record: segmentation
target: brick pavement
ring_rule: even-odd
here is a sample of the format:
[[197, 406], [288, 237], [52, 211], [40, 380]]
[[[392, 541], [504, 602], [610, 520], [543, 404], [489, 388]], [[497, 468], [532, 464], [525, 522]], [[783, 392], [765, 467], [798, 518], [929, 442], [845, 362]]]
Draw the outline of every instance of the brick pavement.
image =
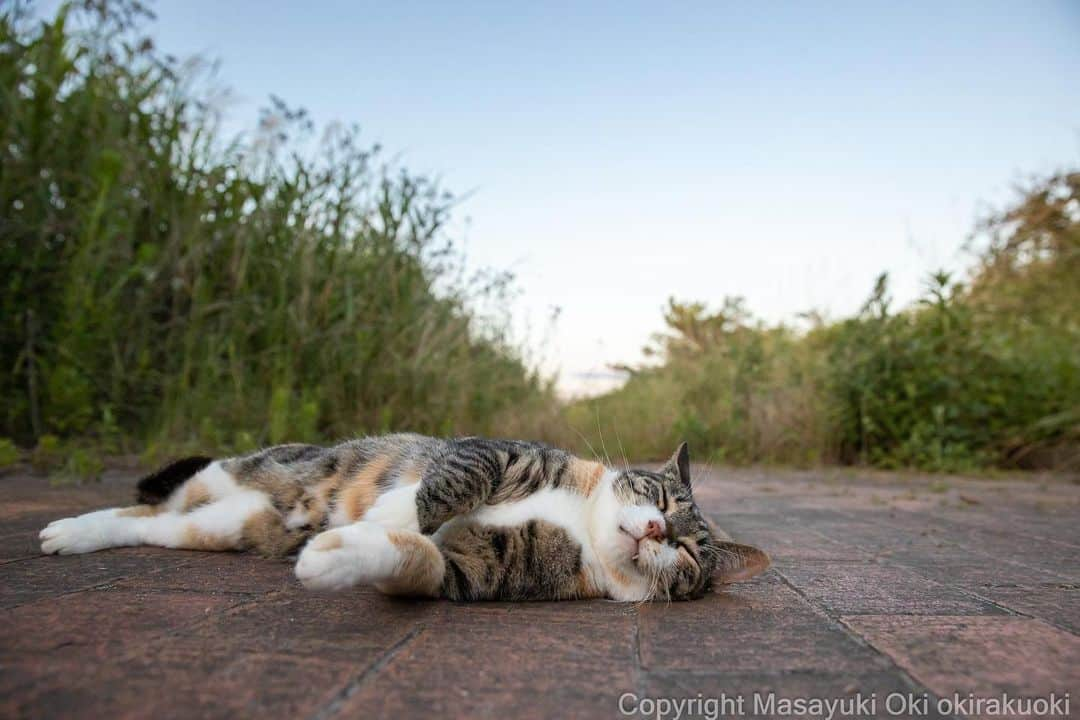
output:
[[772, 554], [775, 568], [751, 582], [718, 590], [700, 602], [633, 606], [607, 602], [459, 604], [394, 600], [364, 589], [336, 597], [305, 593], [291, 575], [290, 564], [248, 556], [137, 548], [70, 557], [41, 557], [35, 535], [49, 520], [129, 500], [133, 478], [118, 472], [93, 485], [61, 489], [21, 472], [0, 478], [0, 717], [301, 717], [620, 717], [619, 698], [642, 718], [641, 698], [700, 699], [682, 717], [730, 714], [741, 695], [743, 715], [754, 716], [753, 697], [877, 697], [877, 716], [886, 717], [885, 698], [895, 691], [929, 698], [929, 716], [935, 716], [935, 699], [962, 696], [1080, 694], [1080, 486], [1064, 478], [962, 479], [847, 471], [699, 470], [696, 493], [706, 511], [739, 540], [760, 545]]

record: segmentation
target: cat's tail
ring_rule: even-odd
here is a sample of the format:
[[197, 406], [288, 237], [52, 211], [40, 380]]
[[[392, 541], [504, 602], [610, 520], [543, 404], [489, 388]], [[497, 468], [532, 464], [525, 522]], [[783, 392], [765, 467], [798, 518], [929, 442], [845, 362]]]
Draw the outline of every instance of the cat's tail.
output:
[[179, 486], [213, 462], [212, 458], [201, 456], [194, 456], [172, 462], [153, 473], [141, 479], [137, 485], [137, 502], [146, 505], [156, 505], [165, 501]]

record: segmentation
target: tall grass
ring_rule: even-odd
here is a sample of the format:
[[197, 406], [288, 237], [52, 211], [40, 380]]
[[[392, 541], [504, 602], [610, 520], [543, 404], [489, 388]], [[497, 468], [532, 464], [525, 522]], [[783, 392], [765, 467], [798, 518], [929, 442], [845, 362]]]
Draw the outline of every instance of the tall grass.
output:
[[241, 449], [273, 441], [329, 439], [396, 428], [437, 433], [497, 431], [503, 414], [526, 405], [550, 412], [552, 392], [529, 368], [501, 322], [480, 316], [475, 308], [496, 303], [508, 291], [506, 277], [470, 278], [444, 228], [453, 202], [432, 181], [381, 162], [378, 148], [362, 145], [355, 128], [331, 128], [318, 136], [305, 114], [274, 101], [250, 140], [222, 138], [209, 94], [189, 67], [159, 55], [141, 31], [145, 18], [136, 3], [88, 3], [89, 10], [64, 8], [51, 21], [33, 22], [14, 5], [0, 16], [0, 389], [0, 433], [29, 446], [45, 435], [82, 437], [115, 449], [196, 445], [210, 449]]
[[699, 453], [721, 461], [811, 464], [824, 462], [961, 471], [988, 466], [1080, 468], [1080, 173], [1064, 173], [1033, 184], [1014, 207], [983, 222], [973, 244], [977, 262], [964, 283], [943, 272], [929, 278], [924, 295], [912, 307], [893, 309], [885, 275], [879, 278], [863, 309], [855, 317], [832, 323], [817, 321], [806, 332], [755, 323], [740, 301], [729, 300], [715, 313], [699, 303], [670, 303], [664, 317], [668, 329], [650, 348], [660, 362], [637, 370], [621, 390], [570, 406], [570, 422], [585, 431], [583, 446], [617, 438], [631, 455], [663, 458], [679, 437], [690, 439]]

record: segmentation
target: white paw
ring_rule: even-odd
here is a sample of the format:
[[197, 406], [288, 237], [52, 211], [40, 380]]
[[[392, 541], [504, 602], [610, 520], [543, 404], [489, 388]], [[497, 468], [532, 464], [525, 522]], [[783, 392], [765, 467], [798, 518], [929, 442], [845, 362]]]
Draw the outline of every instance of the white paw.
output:
[[44, 554], [76, 554], [92, 552], [117, 545], [114, 536], [116, 517], [107, 511], [86, 514], [81, 516], [61, 519], [51, 523], [39, 533], [39, 538], [42, 542], [41, 549]]
[[388, 491], [379, 496], [373, 505], [362, 517], [363, 521], [371, 522], [390, 529], [408, 530], [419, 533], [419, 526], [416, 502], [416, 496], [421, 483], [415, 483]]
[[389, 540], [385, 529], [372, 523], [362, 521], [319, 534], [310, 541], [301, 552], [295, 567], [295, 574], [306, 588], [318, 590], [342, 590], [358, 584], [373, 584], [391, 577], [398, 564], [400, 553]]

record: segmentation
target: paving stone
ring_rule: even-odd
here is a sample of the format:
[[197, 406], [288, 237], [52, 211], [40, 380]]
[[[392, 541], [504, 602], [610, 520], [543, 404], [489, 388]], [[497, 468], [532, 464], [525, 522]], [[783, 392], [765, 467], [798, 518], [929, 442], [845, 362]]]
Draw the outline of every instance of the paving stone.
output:
[[922, 552], [931, 556], [957, 547], [967, 555], [972, 552], [939, 535], [941, 528], [924, 518], [912, 526], [897, 524], [898, 511], [880, 510], [858, 512], [822, 511], [814, 512], [804, 511], [799, 514], [800, 520], [810, 527], [835, 541], [851, 545], [870, 554], [875, 558], [882, 557], [887, 558], [900, 553], [911, 552]]
[[869, 553], [856, 547], [839, 542], [826, 536], [801, 522], [794, 514], [730, 514], [721, 519], [713, 517], [718, 524], [738, 541], [766, 549], [774, 560], [790, 559], [794, 561], [811, 560], [864, 560], [870, 557]]
[[881, 665], [881, 658], [860, 643], [836, 623], [830, 621], [774, 576], [762, 576], [753, 583], [734, 585], [694, 602], [644, 605], [640, 608], [640, 641], [642, 666], [647, 670], [709, 670], [734, 673], [812, 670], [824, 667], [837, 671], [861, 671]]
[[977, 530], [958, 532], [954, 535], [960, 544], [977, 549], [981, 553], [1032, 569], [1044, 571], [1057, 576], [1068, 582], [1080, 583], [1080, 550], [1068, 545], [1038, 541], [1026, 541], [1024, 538]]
[[0, 700], [0, 715], [11, 717], [211, 718], [311, 716], [330, 700], [359, 670], [355, 664], [288, 655], [237, 652], [225, 642], [185, 642], [156, 644], [151, 652], [97, 663], [75, 662], [60, 663], [53, 683], [41, 684], [42, 676], [25, 675], [19, 683], [7, 686]]
[[1059, 574], [1029, 566], [1010, 557], [994, 556], [984, 553], [980, 547], [961, 544], [955, 534], [951, 534], [947, 523], [936, 518], [901, 512], [889, 512], [878, 515], [874, 521], [846, 520], [842, 516], [829, 518], [822, 526], [823, 531], [846, 536], [864, 547], [873, 548], [873, 557], [889, 564], [907, 567], [924, 577], [945, 584], [971, 590], [991, 586], [1021, 583], [1035, 585], [1063, 581]]
[[634, 616], [625, 606], [608, 603], [561, 603], [512, 606], [458, 606], [444, 619], [429, 624], [396, 651], [374, 678], [362, 683], [339, 707], [335, 717], [488, 717], [492, 718], [613, 717], [620, 688], [632, 687], [635, 669]]
[[1075, 692], [1080, 685], [1080, 638], [1034, 619], [1003, 616], [915, 617], [914, 616], [848, 616], [844, 621], [876, 648], [889, 655], [917, 681], [943, 698], [973, 694], [979, 697], [999, 696], [1004, 692], [1016, 697], [1047, 697], [1051, 693]]
[[78, 590], [92, 587], [127, 577], [151, 574], [163, 569], [182, 565], [186, 560], [183, 553], [157, 548], [125, 548], [105, 552], [71, 556], [40, 556], [30, 559], [0, 564], [0, 608], [9, 608], [44, 598], [61, 596]]
[[108, 653], [165, 633], [170, 629], [191, 624], [236, 603], [236, 599], [193, 593], [153, 593], [129, 591], [94, 590], [41, 600], [5, 612], [5, 622], [0, 628], [0, 653], [6, 657], [23, 654], [38, 653], [67, 652], [66, 648], [91, 649], [104, 660]]
[[994, 606], [958, 589], [926, 579], [907, 569], [868, 562], [802, 562], [788, 561], [778, 566], [778, 570], [788, 581], [813, 602], [836, 614], [864, 613], [869, 614], [891, 613], [955, 615], [964, 614], [999, 614], [1003, 611]]
[[1012, 503], [1006, 512], [1002, 512], [1000, 507], [982, 506], [977, 511], [944, 509], [938, 513], [952, 525], [1006, 534], [1031, 540], [1068, 544], [1080, 551], [1080, 527], [1076, 521], [1080, 506], [1075, 503], [1062, 504], [1048, 509], [1020, 506]]
[[174, 557], [180, 558], [185, 562], [176, 565], [164, 566], [154, 573], [126, 579], [112, 584], [118, 589], [165, 590], [264, 595], [270, 592], [297, 590], [301, 587], [293, 572], [294, 559], [271, 559], [243, 553], [213, 552], [171, 551]]
[[1059, 584], [1063, 581], [1059, 576], [1045, 571], [1005, 561], [997, 561], [984, 556], [975, 556], [968, 552], [949, 550], [934, 554], [916, 550], [906, 550], [889, 555], [885, 560], [888, 564], [903, 566], [926, 578], [985, 596], [986, 589], [1001, 586]]
[[[875, 547], [891, 555], [920, 549], [932, 551], [936, 548], [963, 551], [975, 558], [987, 558], [988, 562], [1002, 562], [1044, 572], [1065, 580], [1080, 581], [1080, 551], [1071, 545], [1032, 539], [1002, 531], [956, 525], [943, 518], [938, 519], [899, 511], [879, 513], [873, 524], [880, 526], [876, 530], [852, 519], [846, 523], [840, 519], [828, 530], [822, 530], [831, 536], [845, 535], [868, 547]], [[890, 538], [895, 540], [893, 545], [881, 545], [883, 541]]]
[[981, 591], [985, 596], [1002, 605], [1021, 613], [1035, 617], [1068, 630], [1076, 634], [1080, 634], [1080, 588], [1049, 585], [1042, 586], [1000, 586], [986, 589]]
[[417, 626], [438, 616], [444, 609], [440, 603], [387, 598], [370, 589], [362, 589], [339, 595], [320, 595], [299, 590], [292, 593], [276, 593], [250, 599], [224, 613], [210, 615], [203, 621], [183, 630], [183, 636], [207, 639], [231, 636], [235, 646], [253, 652], [287, 652], [365, 664], [392, 646]]
[[41, 554], [38, 541], [36, 537], [36, 533], [32, 535], [28, 532], [23, 531], [0, 536], [0, 563], [37, 557]]

